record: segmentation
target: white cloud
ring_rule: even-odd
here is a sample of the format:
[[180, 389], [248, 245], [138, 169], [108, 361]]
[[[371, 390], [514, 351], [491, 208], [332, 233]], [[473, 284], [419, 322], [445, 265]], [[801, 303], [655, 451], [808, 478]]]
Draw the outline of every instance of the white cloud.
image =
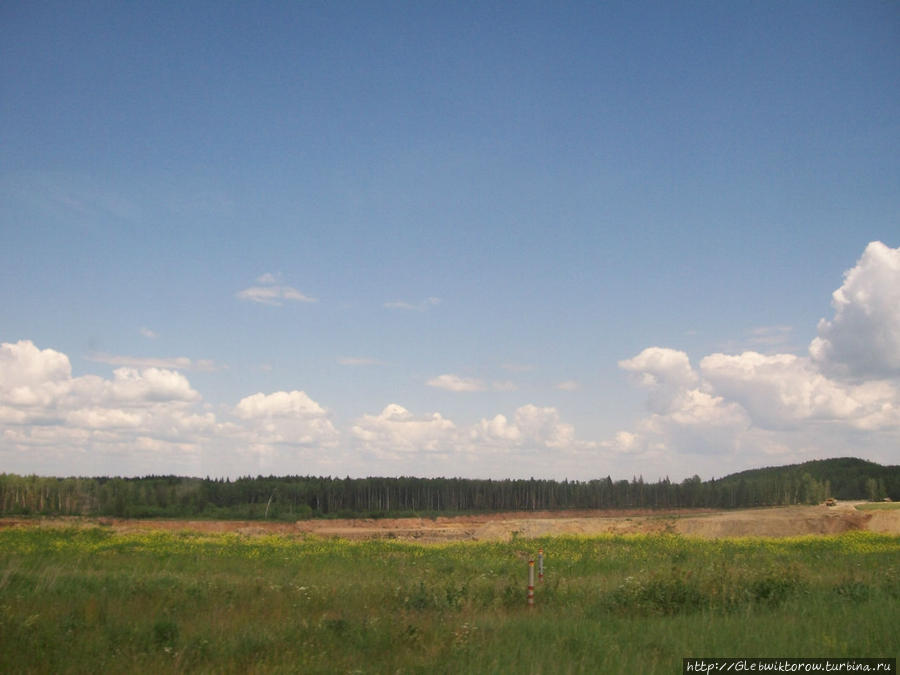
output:
[[573, 391], [578, 390], [580, 386], [579, 382], [575, 380], [565, 380], [567, 381], [560, 382], [555, 385], [556, 389], [564, 391]]
[[422, 301], [417, 303], [412, 303], [407, 301], [401, 300], [390, 301], [383, 304], [383, 308], [423, 312], [441, 303], [440, 299], [436, 297], [429, 297]]
[[[709, 354], [693, 363], [685, 352], [656, 345], [618, 363], [648, 393], [647, 412], [600, 443], [582, 441], [556, 408], [531, 404], [457, 424], [440, 413], [416, 414], [394, 403], [377, 413], [362, 415], [339, 431], [333, 412], [299, 389], [254, 394], [214, 409], [203, 401], [184, 373], [218, 367], [210, 361], [92, 354], [88, 358], [116, 367], [111, 376], [73, 375], [69, 358], [58, 350], [40, 349], [28, 340], [0, 344], [0, 465], [7, 471], [57, 473], [168, 473], [238, 475], [265, 470], [278, 473], [347, 473], [495, 476], [549, 475], [587, 478], [596, 475], [719, 475], [750, 466], [853, 454], [885, 462], [894, 460], [900, 437], [900, 360], [897, 356], [900, 304], [897, 264], [900, 253], [876, 242], [870, 245], [834, 295], [834, 318], [822, 321], [807, 356], [785, 353], [759, 353], [783, 343], [792, 332], [786, 325], [755, 328], [751, 339], [761, 350]], [[454, 392], [513, 391], [514, 383], [445, 373], [426, 381], [429, 386]], [[381, 360], [360, 356], [342, 356], [337, 362], [348, 367], [382, 364]], [[273, 274], [256, 280], [283, 301]], [[555, 386], [573, 391], [579, 384], [572, 379]]]
[[274, 306], [281, 306], [283, 301], [294, 301], [306, 303], [313, 303], [318, 302], [316, 298], [308, 297], [293, 287], [274, 285], [272, 286], [253, 286], [238, 292], [235, 296], [239, 299]]
[[619, 361], [619, 367], [634, 374], [639, 384], [651, 390], [649, 405], [653, 412], [664, 413], [669, 409], [681, 391], [698, 383], [698, 377], [691, 366], [687, 353], [673, 349], [657, 347], [648, 347], [631, 359]]
[[470, 434], [475, 441], [487, 442], [493, 444], [498, 442], [504, 444], [518, 442], [522, 435], [520, 430], [516, 425], [509, 422], [503, 414], [498, 414], [490, 420], [484, 418], [471, 430]]
[[75, 427], [90, 429], [127, 428], [138, 428], [144, 420], [141, 414], [118, 409], [96, 408], [84, 408], [69, 412], [65, 418], [66, 423]]
[[[701, 378], [687, 377], [683, 361], [679, 369], [681, 376], [664, 381], [653, 374], [648, 407], [652, 414], [640, 421], [632, 433], [604, 443], [605, 447], [627, 452], [717, 453], [723, 456], [736, 452], [767, 452], [773, 447], [785, 448], [786, 444], [777, 434], [809, 432], [819, 427], [822, 445], [827, 445], [836, 423], [848, 431], [882, 430], [895, 431], [900, 428], [900, 396], [895, 386], [882, 380], [851, 385], [830, 379], [818, 371], [809, 359], [789, 354], [764, 355], [756, 352], [745, 352], [739, 355], [712, 354], [702, 359], [700, 366]], [[656, 387], [666, 386], [665, 405], [661, 405]], [[632, 372], [641, 375], [632, 359], [627, 362]], [[649, 360], [642, 360], [649, 368], [658, 365]], [[670, 386], [673, 381], [682, 386]]]
[[212, 412], [201, 410], [201, 397], [181, 372], [159, 368], [117, 368], [110, 379], [92, 375], [73, 377], [68, 357], [51, 349], [40, 350], [29, 341], [0, 345], [0, 459], [12, 469], [22, 462], [32, 471], [43, 466], [44, 473], [89, 473], [90, 462], [100, 462], [96, 471], [106, 473], [116, 470], [129, 474], [181, 472], [196, 476], [205, 460], [212, 463], [204, 473], [245, 472], [249, 466], [279, 468], [286, 471], [302, 458], [303, 467], [330, 467], [329, 455], [340, 438], [327, 410], [300, 390], [249, 395], [223, 414], [232, 420], [218, 421]]
[[467, 392], [484, 391], [487, 387], [483, 381], [473, 378], [465, 378], [452, 374], [444, 374], [430, 379], [425, 383], [429, 386], [455, 392]]
[[692, 464], [697, 462], [697, 456], [715, 457], [722, 461], [734, 455], [740, 437], [750, 427], [747, 415], [739, 405], [695, 388], [686, 388], [674, 395], [667, 409], [663, 412], [654, 412], [639, 421], [633, 431], [621, 430], [610, 440], [604, 441], [599, 445], [613, 453], [613, 457], [630, 456], [643, 464], [642, 472], [652, 469], [656, 475], [679, 470], [679, 466], [684, 460], [679, 458], [690, 455]]
[[701, 360], [701, 370], [705, 379], [721, 394], [739, 403], [747, 410], [756, 426], [769, 429], [792, 428], [810, 421], [842, 422], [870, 428], [880, 419], [882, 424], [891, 425], [889, 412], [899, 400], [896, 388], [888, 382], [873, 381], [856, 385], [830, 379], [818, 371], [810, 359], [788, 354], [764, 355], [754, 352], [746, 352], [736, 356], [713, 354]]
[[589, 445], [576, 440], [574, 427], [561, 421], [558, 411], [552, 407], [542, 407], [529, 404], [517, 408], [511, 422], [506, 416], [499, 414], [490, 419], [483, 419], [469, 430], [468, 434], [473, 447], [473, 453], [487, 449], [509, 453], [513, 452], [528, 453], [544, 449], [551, 449], [558, 452], [574, 452], [583, 449]]
[[233, 414], [244, 422], [238, 434], [258, 452], [274, 457], [280, 454], [279, 446], [304, 446], [323, 448], [334, 446], [338, 441], [339, 433], [334, 426], [328, 411], [302, 391], [294, 390], [289, 392], [280, 391], [269, 394], [258, 393], [244, 398], [234, 407]]
[[[844, 275], [843, 285], [833, 294], [834, 319], [821, 321], [807, 357], [785, 353], [763, 354], [753, 350], [735, 354], [713, 353], [701, 359], [698, 374], [684, 352], [654, 346], [619, 364], [650, 390], [647, 404], [650, 414], [601, 445], [605, 450], [676, 468], [689, 455], [692, 461], [703, 455], [716, 458], [719, 468], [762, 464], [774, 456], [778, 462], [854, 454], [861, 448], [874, 448], [885, 460], [900, 438], [900, 389], [895, 379], [900, 372], [900, 249], [891, 249], [876, 241], [868, 245], [858, 264]], [[753, 331], [757, 344], [770, 346], [786, 342], [792, 330], [786, 326], [769, 326]]]
[[[28, 340], [14, 344], [0, 344], [0, 452], [8, 463], [28, 458], [33, 462], [44, 462], [47, 473], [85, 473], [87, 466], [77, 464], [79, 458], [130, 457], [128, 464], [135, 472], [142, 466], [173, 470], [183, 465], [184, 453], [194, 451], [216, 424], [214, 415], [198, 414], [191, 409], [200, 402], [200, 397], [183, 375], [175, 371], [157, 368], [117, 368], [111, 380], [92, 375], [73, 377], [68, 357], [51, 349], [40, 350]], [[151, 441], [167, 449], [145, 465], [133, 453]]]
[[66, 380], [71, 376], [71, 365], [66, 355], [51, 349], [40, 350], [30, 341], [22, 340], [14, 344], [8, 343], [0, 344], [0, 385], [3, 389], [40, 382]]
[[515, 416], [516, 425], [525, 437], [530, 438], [537, 444], [553, 448], [564, 448], [571, 445], [575, 439], [574, 427], [561, 421], [558, 411], [552, 407], [539, 407], [532, 404], [528, 404], [517, 409]]
[[[461, 427], [438, 413], [417, 416], [398, 404], [389, 404], [377, 415], [367, 414], [358, 419], [352, 428], [352, 434], [360, 448], [380, 460], [403, 461], [402, 467], [417, 466], [443, 467], [443, 471], [458, 472], [460, 466], [480, 467], [491, 466], [497, 471], [508, 476], [535, 469], [535, 459], [541, 451], [551, 454], [554, 470], [564, 461], [569, 460], [590, 449], [592, 444], [576, 441], [574, 427], [561, 421], [558, 411], [551, 407], [540, 407], [530, 404], [518, 408], [511, 419], [502, 414], [482, 419], [474, 425]], [[519, 459], [515, 466], [502, 463], [513, 455]]]
[[310, 398], [305, 392], [295, 390], [290, 392], [280, 391], [267, 395], [259, 393], [243, 398], [235, 408], [234, 413], [237, 417], [244, 419], [253, 419], [279, 417], [298, 417], [315, 418], [324, 416], [326, 412], [321, 406]]
[[639, 438], [636, 434], [626, 431], [620, 431], [616, 433], [611, 441], [604, 442], [604, 447], [610, 448], [619, 453], [628, 453], [632, 451], [638, 446]]
[[447, 453], [453, 450], [457, 436], [457, 429], [453, 422], [436, 413], [417, 418], [405, 408], [397, 404], [389, 404], [377, 415], [366, 414], [356, 421], [352, 428], [351, 432], [364, 448], [379, 457], [396, 460], [401, 454], [418, 453]]
[[514, 382], [508, 381], [493, 381], [489, 384], [480, 379], [474, 378], [466, 378], [453, 374], [444, 374], [430, 379], [425, 383], [429, 386], [454, 392], [477, 392], [490, 390], [500, 392], [510, 392], [517, 391], [518, 387]]
[[851, 377], [887, 378], [900, 376], [900, 247], [893, 249], [877, 241], [869, 244], [855, 267], [845, 273], [843, 284], [833, 293], [832, 302], [835, 313], [833, 320], [822, 319], [818, 325], [818, 337], [813, 340], [809, 348], [810, 355], [823, 371]]
[[669, 386], [680, 387], [693, 384], [697, 381], [697, 376], [690, 364], [687, 353], [669, 348], [649, 347], [630, 359], [620, 361], [619, 366], [625, 370], [641, 374], [640, 382], [645, 386]]
[[117, 355], [100, 352], [93, 352], [86, 355], [86, 359], [95, 362], [111, 365], [138, 368], [158, 368], [206, 372], [213, 372], [222, 368], [212, 360], [206, 359], [193, 360], [187, 357], [139, 357], [124, 355]]
[[280, 285], [276, 276], [270, 273], [264, 273], [256, 279], [258, 285], [249, 287], [235, 294], [238, 299], [274, 306], [281, 306], [284, 301], [290, 301], [308, 303], [314, 303], [319, 301], [302, 293], [295, 288], [285, 285]]
[[388, 365], [383, 361], [378, 359], [366, 357], [350, 357], [345, 356], [336, 358], [339, 365], [352, 367], [361, 366], [373, 366]]
[[139, 330], [140, 334], [149, 339], [155, 339], [159, 336], [156, 332], [146, 327], [141, 327]]
[[113, 371], [113, 381], [104, 387], [111, 401], [124, 404], [137, 402], [166, 401], [176, 401], [191, 402], [200, 400], [200, 394], [194, 390], [185, 376], [175, 371], [156, 368], [148, 368], [141, 371], [130, 368], [120, 368]]
[[749, 344], [756, 346], [767, 347], [783, 347], [791, 340], [793, 328], [787, 325], [775, 325], [771, 326], [762, 326], [752, 329], [751, 336], [748, 340]]

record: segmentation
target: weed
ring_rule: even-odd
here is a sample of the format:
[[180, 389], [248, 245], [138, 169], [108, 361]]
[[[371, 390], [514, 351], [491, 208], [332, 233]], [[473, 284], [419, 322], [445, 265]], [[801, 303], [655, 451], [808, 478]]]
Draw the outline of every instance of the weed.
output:
[[[0, 531], [0, 672], [170, 671], [229, 672], [673, 672], [685, 653], [827, 656], [894, 653], [899, 613], [897, 571], [900, 538], [869, 533], [777, 540], [700, 541], [670, 536], [548, 537], [536, 540], [422, 546], [398, 541], [363, 541], [177, 533], [119, 533], [101, 527], [83, 530], [10, 528]], [[535, 608], [526, 608], [527, 554], [544, 547], [547, 576], [536, 588]]]

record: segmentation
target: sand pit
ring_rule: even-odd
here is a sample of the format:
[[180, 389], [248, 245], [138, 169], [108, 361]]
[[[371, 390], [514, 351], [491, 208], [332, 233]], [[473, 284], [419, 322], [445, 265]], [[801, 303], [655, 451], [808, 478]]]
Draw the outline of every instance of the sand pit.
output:
[[515, 537], [537, 537], [561, 534], [608, 534], [667, 533], [706, 538], [753, 537], [782, 537], [815, 534], [837, 534], [848, 531], [861, 530], [900, 535], [900, 510], [862, 511], [854, 507], [861, 502], [842, 502], [835, 506], [798, 506], [721, 511], [694, 509], [665, 510], [522, 512], [431, 518], [371, 519], [321, 519], [292, 522], [270, 521], [149, 520], [68, 518], [1, 518], [0, 526], [105, 526], [120, 532], [146, 530], [183, 530], [213, 533], [232, 532], [250, 536], [265, 534], [298, 535], [306, 534], [353, 539], [385, 538], [425, 542], [510, 540]]

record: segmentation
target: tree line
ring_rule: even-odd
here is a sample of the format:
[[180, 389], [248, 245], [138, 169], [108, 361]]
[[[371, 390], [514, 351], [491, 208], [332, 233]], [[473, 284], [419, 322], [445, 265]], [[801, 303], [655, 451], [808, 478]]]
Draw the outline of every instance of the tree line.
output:
[[818, 503], [831, 496], [841, 499], [900, 499], [900, 466], [883, 466], [851, 457], [748, 471], [705, 482], [695, 475], [678, 483], [665, 479], [650, 483], [639, 477], [614, 481], [609, 477], [585, 481], [532, 479], [504, 480], [449, 478], [383, 477], [353, 478], [298, 476], [243, 477], [235, 480], [170, 476], [65, 478], [0, 474], [0, 513], [7, 515], [71, 515], [133, 517], [178, 517], [299, 519], [314, 517], [372, 517], [471, 512], [584, 509], [659, 509], [692, 507], [729, 508]]

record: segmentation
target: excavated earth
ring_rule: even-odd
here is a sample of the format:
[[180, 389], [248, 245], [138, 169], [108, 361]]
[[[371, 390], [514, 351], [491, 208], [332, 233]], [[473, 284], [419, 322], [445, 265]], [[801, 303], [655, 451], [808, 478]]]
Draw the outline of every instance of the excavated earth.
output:
[[861, 530], [900, 535], [900, 509], [863, 511], [854, 508], [862, 502], [841, 502], [834, 506], [796, 506], [722, 511], [694, 509], [660, 510], [624, 510], [518, 512], [433, 518], [367, 519], [318, 519], [293, 522], [275, 521], [237, 521], [88, 518], [0, 518], [0, 528], [12, 526], [105, 526], [121, 532], [144, 530], [182, 530], [213, 533], [234, 532], [247, 535], [271, 534], [292, 535], [309, 534], [350, 539], [387, 538], [425, 542], [509, 540], [515, 537], [535, 537], [564, 534], [611, 534], [670, 533], [702, 538], [755, 537], [782, 537], [815, 534], [834, 534], [856, 530]]

